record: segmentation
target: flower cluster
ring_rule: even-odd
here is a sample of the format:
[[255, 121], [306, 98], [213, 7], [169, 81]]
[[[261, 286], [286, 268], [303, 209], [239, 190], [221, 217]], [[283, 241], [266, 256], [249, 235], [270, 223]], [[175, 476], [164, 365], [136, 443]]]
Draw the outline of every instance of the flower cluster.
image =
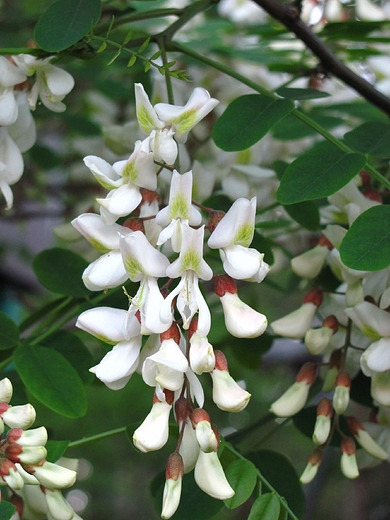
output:
[[4, 435], [0, 445], [0, 483], [3, 487], [7, 486], [8, 500], [16, 506], [16, 511], [12, 520], [31, 519], [43, 520], [47, 518], [51, 520], [82, 520], [73, 510], [63, 496], [60, 490], [72, 486], [76, 479], [77, 461], [70, 459], [61, 459], [56, 463], [46, 461], [47, 452], [45, 447], [47, 440], [47, 431], [43, 426], [35, 429], [29, 429], [35, 421], [36, 414], [32, 404], [13, 406], [8, 404], [11, 399], [13, 391], [12, 384], [7, 378], [0, 381], [0, 427]]
[[[38, 99], [49, 109], [56, 112], [63, 112], [66, 108], [62, 101], [65, 96], [72, 90], [74, 83], [72, 76], [67, 72], [51, 64], [52, 57], [41, 60], [29, 55], [21, 54], [8, 58], [0, 56], [0, 189], [6, 201], [6, 208], [11, 209], [13, 205], [13, 194], [10, 186], [19, 181], [23, 173], [24, 167], [22, 153], [28, 150], [34, 145], [36, 138], [35, 123], [30, 110], [35, 110]], [[36, 77], [32, 87], [29, 78], [35, 74]]]
[[[134, 373], [138, 371], [147, 385], [155, 388], [152, 409], [133, 436], [135, 447], [144, 452], [160, 449], [167, 442], [169, 417], [173, 408], [180, 433], [177, 448], [168, 460], [162, 517], [170, 519], [179, 504], [182, 475], [195, 468], [195, 479], [201, 489], [215, 498], [226, 499], [235, 494], [227, 481], [217, 455], [220, 435], [203, 408], [204, 394], [198, 375], [209, 372], [213, 386], [213, 400], [220, 409], [237, 413], [246, 407], [251, 395], [231, 377], [224, 353], [214, 350], [207, 337], [211, 327], [211, 314], [199, 283], [212, 281], [213, 271], [203, 257], [205, 230], [209, 231], [208, 248], [219, 250], [226, 275], [214, 276], [215, 292], [222, 304], [227, 329], [234, 337], [251, 338], [261, 335], [267, 327], [267, 318], [240, 300], [234, 279], [261, 283], [269, 269], [261, 253], [250, 247], [255, 231], [256, 199], [239, 198], [226, 213], [203, 208], [210, 214], [207, 225], [192, 199], [193, 175], [191, 170], [181, 174], [173, 167], [178, 155], [178, 144], [186, 141], [189, 131], [219, 103], [204, 89], [196, 88], [185, 106], [181, 107], [160, 103], [152, 106], [142, 86], [135, 85], [137, 118], [142, 131], [149, 135], [142, 141], [137, 141], [130, 157], [111, 165], [99, 157], [89, 156], [83, 160], [100, 184], [109, 191], [105, 198], [98, 198], [100, 214], [85, 213], [71, 223], [103, 255], [88, 266], [83, 275], [84, 284], [91, 290], [101, 290], [118, 286], [129, 280], [140, 285], [127, 310], [99, 307], [82, 312], [77, 321], [77, 326], [114, 347], [91, 371], [111, 389], [122, 389]], [[165, 206], [159, 206], [158, 175], [163, 169], [170, 177], [169, 197]]]
[[[341, 261], [339, 249], [347, 229], [340, 225], [328, 224], [316, 246], [291, 260], [292, 271], [308, 281], [315, 281], [326, 264], [340, 283], [335, 292], [323, 291], [320, 286], [313, 287], [304, 298], [301, 307], [270, 324], [275, 335], [303, 340], [309, 354], [322, 356], [322, 363], [308, 362], [303, 366], [294, 383], [270, 408], [276, 416], [285, 417], [294, 415], [305, 406], [311, 386], [317, 377], [318, 365], [322, 365], [323, 389], [324, 397], [318, 402], [313, 441], [318, 447], [309, 457], [307, 466], [301, 478], [304, 484], [313, 479], [322, 460], [323, 450], [330, 442], [336, 431], [342, 435], [341, 452], [341, 471], [350, 479], [359, 475], [356, 458], [355, 438], [367, 453], [380, 460], [388, 459], [389, 453], [376, 442], [362, 422], [353, 416], [347, 415], [353, 379], [361, 372], [371, 379], [371, 395], [374, 405], [374, 418], [379, 407], [390, 407], [390, 315], [388, 311], [390, 303], [390, 285], [389, 268], [375, 272], [358, 271], [349, 268]], [[330, 206], [322, 214], [326, 219], [332, 214], [341, 222], [351, 225], [358, 216], [368, 208], [381, 203], [379, 194], [370, 188], [362, 192], [358, 189], [359, 178], [352, 181], [329, 199]], [[313, 327], [316, 318], [323, 322], [319, 328]], [[341, 428], [340, 418], [344, 414], [346, 427]]]

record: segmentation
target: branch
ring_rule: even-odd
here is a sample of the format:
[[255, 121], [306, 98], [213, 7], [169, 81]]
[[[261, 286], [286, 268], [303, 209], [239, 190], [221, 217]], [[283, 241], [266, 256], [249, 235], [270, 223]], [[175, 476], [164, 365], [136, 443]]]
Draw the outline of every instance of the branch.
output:
[[252, 0], [258, 5], [264, 9], [269, 15], [280, 22], [297, 36], [320, 60], [325, 69], [345, 83], [378, 108], [390, 116], [390, 99], [378, 91], [368, 82], [353, 72], [340, 61], [329, 49], [310, 29], [300, 18], [298, 10], [290, 4], [281, 4], [274, 0]]

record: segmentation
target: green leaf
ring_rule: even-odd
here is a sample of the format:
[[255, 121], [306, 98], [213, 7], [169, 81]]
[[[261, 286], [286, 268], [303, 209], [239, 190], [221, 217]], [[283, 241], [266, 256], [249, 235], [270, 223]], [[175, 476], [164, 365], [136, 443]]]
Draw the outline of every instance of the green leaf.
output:
[[48, 440], [45, 446], [47, 453], [46, 460], [54, 463], [60, 459], [64, 454], [70, 442], [66, 440], [60, 441]]
[[303, 227], [307, 229], [312, 231], [316, 231], [319, 227], [320, 221], [320, 217], [318, 208], [316, 204], [312, 201], [305, 201], [297, 203], [284, 206], [287, 213], [299, 224]]
[[323, 98], [326, 97], [330, 97], [329, 93], [317, 90], [310, 88], [294, 88], [280, 87], [274, 92], [284, 98], [295, 100], [302, 100]]
[[150, 41], [150, 37], [148, 37], [141, 46], [138, 50], [138, 54], [142, 53], [146, 48], [149, 45]]
[[40, 346], [21, 346], [15, 351], [14, 360], [16, 368], [23, 382], [27, 388], [35, 397], [49, 408], [60, 414], [70, 418], [79, 418], [84, 416], [87, 410], [87, 402], [85, 390], [81, 380], [77, 372], [63, 356], [54, 350]]
[[333, 194], [344, 186], [363, 169], [366, 159], [364, 155], [346, 152], [327, 142], [322, 142], [303, 154], [289, 165], [281, 180], [279, 188], [276, 194], [276, 198], [281, 204], [286, 205], [304, 201], [317, 199], [326, 197]]
[[231, 498], [224, 501], [226, 507], [233, 509], [244, 503], [251, 495], [256, 485], [257, 479], [257, 470], [253, 463], [247, 460], [239, 459], [230, 464], [225, 471], [226, 478], [236, 494]]
[[280, 512], [280, 502], [274, 494], [270, 493], [266, 493], [257, 498], [252, 507], [249, 515], [248, 520], [278, 520]]
[[78, 255], [68, 250], [60, 248], [54, 248], [46, 250], [37, 255], [32, 264], [34, 272], [41, 284], [52, 292], [64, 295], [78, 297], [87, 297], [90, 293], [82, 281], [82, 275], [89, 263]]
[[91, 354], [79, 337], [67, 331], [62, 330], [58, 330], [40, 343], [44, 346], [50, 347], [60, 353], [76, 370], [84, 384], [89, 383], [94, 379], [94, 375], [89, 370], [95, 363]]
[[[290, 115], [273, 127], [272, 132], [275, 139], [284, 140], [295, 140], [318, 135], [316, 130], [312, 128], [299, 119], [291, 115]], [[340, 117], [331, 116], [327, 113], [322, 115], [319, 110], [312, 110], [306, 114], [317, 123], [326, 129], [332, 129], [345, 123], [345, 120]]]
[[19, 333], [18, 326], [14, 322], [9, 316], [2, 312], [0, 312], [0, 350], [5, 350], [10, 349], [18, 345], [19, 341]]
[[127, 64], [127, 67], [131, 67], [135, 64], [137, 57], [136, 55], [132, 55]]
[[345, 134], [344, 139], [347, 144], [356, 151], [374, 156], [387, 158], [390, 157], [390, 124], [379, 122], [368, 122]]
[[385, 268], [390, 265], [390, 205], [379, 205], [371, 208], [362, 213], [353, 223], [343, 240], [340, 247], [340, 256], [343, 263], [348, 267], [352, 269], [367, 271], [378, 271]]
[[16, 510], [16, 506], [15, 506], [9, 502], [5, 501], [1, 501], [0, 504], [0, 520], [10, 520]]
[[295, 515], [300, 519], [304, 516], [305, 508], [305, 497], [297, 475], [289, 459], [283, 455], [277, 452], [269, 450], [260, 450], [256, 452], [251, 453], [247, 456], [255, 465], [259, 469], [262, 474], [279, 494], [286, 499], [288, 505]]
[[101, 11], [101, 5], [100, 0], [59, 0], [51, 5], [38, 21], [34, 31], [34, 38], [37, 44], [44, 50], [50, 52], [59, 52], [75, 44], [89, 32], [92, 26], [96, 25], [100, 17]]
[[218, 147], [226, 151], [239, 151], [247, 149], [253, 145], [266, 135], [269, 130], [279, 121], [288, 115], [294, 106], [292, 101], [284, 99], [274, 99], [270, 97], [254, 94], [239, 97], [229, 104], [225, 111], [217, 121], [214, 127], [212, 136], [215, 143]]

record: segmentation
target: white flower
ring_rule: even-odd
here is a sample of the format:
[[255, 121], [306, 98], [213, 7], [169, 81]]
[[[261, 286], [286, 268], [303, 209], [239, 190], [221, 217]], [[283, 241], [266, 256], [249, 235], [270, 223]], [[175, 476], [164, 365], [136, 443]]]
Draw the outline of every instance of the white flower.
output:
[[35, 109], [38, 98], [39, 97], [44, 105], [49, 109], [55, 112], [61, 112], [65, 111], [66, 107], [62, 102], [63, 98], [74, 88], [74, 79], [69, 73], [55, 66], [50, 63], [53, 57], [42, 59], [37, 59], [33, 56], [24, 54], [13, 56], [14, 61], [27, 76], [31, 76], [36, 72], [36, 80], [29, 95], [29, 102], [32, 109]]
[[131, 319], [128, 319], [128, 313], [124, 310], [105, 307], [99, 307], [85, 311], [80, 315], [77, 321], [76, 326], [86, 331], [109, 344], [115, 345], [113, 349], [105, 355], [99, 364], [89, 370], [97, 375], [96, 376], [110, 388], [115, 390], [123, 388], [137, 368], [139, 359], [139, 353], [141, 348], [142, 338], [140, 334], [141, 327], [135, 314]]
[[29, 468], [29, 470], [33, 475], [33, 476], [37, 478], [41, 485], [52, 490], [56, 489], [60, 489], [69, 487], [73, 485], [76, 479], [77, 472], [60, 466], [56, 464], [45, 461], [42, 466], [33, 466], [31, 472]]
[[100, 215], [90, 213], [86, 213], [79, 216], [71, 222], [74, 228], [78, 230], [88, 241], [95, 248], [104, 253], [103, 255], [89, 265], [85, 270], [82, 277], [85, 285], [89, 290], [94, 291], [117, 287], [125, 282], [128, 278], [123, 262], [119, 242], [119, 233], [124, 235], [130, 232], [130, 230], [117, 224], [107, 225], [102, 219]]
[[197, 485], [206, 493], [216, 499], [225, 500], [232, 497], [234, 495], [234, 491], [229, 484], [227, 480], [220, 462], [216, 451], [210, 453], [206, 453], [201, 450], [195, 467], [194, 476]]
[[189, 355], [190, 365], [192, 369], [195, 373], [199, 375], [205, 372], [210, 372], [214, 369], [215, 363], [215, 358], [213, 349], [212, 345], [208, 342], [207, 337], [200, 336], [196, 331], [190, 338], [190, 350]]
[[219, 249], [225, 272], [234, 279], [244, 279], [261, 282], [268, 272], [269, 268], [268, 264], [263, 261], [264, 255], [249, 246], [253, 239], [256, 208], [256, 199], [255, 197], [250, 200], [242, 198], [237, 199], [226, 214], [217, 225], [210, 237], [208, 241], [209, 247], [213, 249]]
[[250, 400], [251, 394], [244, 389], [230, 376], [226, 358], [221, 351], [215, 351], [215, 360], [216, 358], [215, 368], [211, 373], [213, 384], [213, 402], [222, 410], [230, 412], [240, 412], [246, 407]]
[[163, 103], [159, 103], [153, 108], [145, 91], [143, 86], [139, 83], [135, 85], [136, 109], [137, 118], [141, 128], [144, 133], [150, 135], [150, 145], [156, 160], [161, 160], [170, 165], [174, 164], [177, 156], [177, 145], [173, 138], [174, 134], [179, 143], [186, 142], [189, 131], [215, 107], [220, 102], [210, 97], [209, 93], [205, 89], [199, 88], [195, 88], [190, 98], [185, 107], [179, 107]]
[[136, 430], [133, 435], [133, 443], [139, 450], [145, 453], [149, 451], [158, 450], [166, 444], [169, 434], [169, 417], [173, 399], [173, 394], [169, 404], [167, 401], [161, 402], [156, 398], [151, 411], [140, 426]]
[[165, 299], [160, 311], [160, 317], [163, 322], [168, 323], [172, 320], [172, 316], [171, 303], [177, 295], [177, 308], [183, 320], [183, 329], [188, 329], [195, 312], [199, 310], [198, 325], [198, 331], [201, 336], [207, 336], [211, 325], [211, 318], [209, 309], [205, 300], [199, 288], [198, 278], [205, 280], [211, 280], [213, 272], [203, 258], [203, 246], [204, 226], [196, 230], [191, 228], [187, 225], [183, 225], [183, 231], [182, 246], [180, 252], [179, 258], [168, 267], [165, 274], [173, 279], [181, 275], [181, 280], [175, 289]]
[[160, 319], [160, 310], [163, 306], [164, 300], [157, 283], [157, 278], [166, 276], [166, 272], [169, 265], [169, 260], [160, 252], [153, 247], [141, 231], [136, 231], [120, 237], [120, 248], [124, 265], [129, 278], [134, 282], [140, 282], [140, 287], [137, 293], [131, 302], [129, 310], [129, 316], [133, 315], [139, 310], [141, 314], [141, 334], [161, 333], [168, 329], [172, 322], [172, 318], [166, 321]]
[[175, 452], [170, 455], [166, 468], [166, 480], [163, 495], [163, 503], [161, 517], [165, 520], [171, 518], [177, 509], [180, 501], [182, 482], [184, 471], [184, 466], [182, 458], [180, 454]]
[[8, 126], [14, 123], [18, 116], [18, 106], [16, 101], [13, 87], [25, 81], [27, 77], [19, 68], [11, 63], [7, 58], [0, 56], [0, 126]]
[[181, 389], [184, 379], [184, 374], [187, 370], [188, 366], [188, 362], [180, 348], [173, 338], [163, 340], [158, 352], [146, 358], [143, 365], [142, 372], [142, 376], [146, 384], [150, 386], [154, 386], [158, 385], [162, 387], [173, 391]]
[[24, 167], [23, 159], [19, 148], [11, 138], [6, 128], [0, 128], [0, 189], [6, 201], [6, 209], [11, 209], [13, 205], [13, 194], [10, 186], [16, 183], [21, 177], [23, 173]]
[[182, 227], [187, 225], [196, 226], [201, 225], [202, 217], [199, 211], [191, 204], [192, 195], [192, 170], [181, 175], [174, 169], [171, 182], [169, 201], [168, 206], [159, 211], [156, 216], [156, 223], [165, 229], [161, 231], [156, 245], [163, 245], [167, 240], [171, 239], [172, 249], [176, 252], [180, 252], [182, 239], [182, 234], [186, 231]]

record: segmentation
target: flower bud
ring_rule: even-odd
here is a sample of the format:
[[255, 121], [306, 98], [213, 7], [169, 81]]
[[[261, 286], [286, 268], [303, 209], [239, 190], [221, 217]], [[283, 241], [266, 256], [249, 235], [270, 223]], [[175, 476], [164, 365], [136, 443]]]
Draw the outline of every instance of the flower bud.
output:
[[347, 437], [343, 439], [341, 446], [341, 459], [340, 463], [343, 474], [348, 478], [353, 479], [358, 477], [359, 475], [356, 458], [356, 447], [354, 442], [352, 438]]
[[45, 446], [48, 437], [46, 428], [42, 426], [38, 428], [26, 431], [20, 428], [13, 428], [8, 431], [6, 439], [10, 443], [16, 443], [21, 446]]
[[205, 372], [210, 372], [214, 369], [215, 363], [215, 358], [213, 349], [212, 345], [208, 342], [207, 337], [203, 337], [194, 332], [190, 339], [190, 345], [191, 345], [189, 354], [190, 364], [191, 367], [194, 372], [199, 375]]
[[379, 404], [387, 407], [390, 406], [390, 374], [387, 372], [377, 372], [372, 375], [371, 382], [371, 394], [374, 400], [378, 402]]
[[195, 427], [196, 438], [202, 451], [208, 453], [217, 450], [219, 443], [217, 438], [211, 426], [210, 419], [208, 414], [204, 409], [198, 408], [193, 411], [192, 417], [192, 421]]
[[227, 480], [220, 462], [216, 451], [210, 453], [206, 453], [201, 450], [195, 467], [194, 476], [197, 485], [207, 494], [216, 499], [225, 500], [232, 497], [235, 493], [229, 484]]
[[324, 321], [321, 328], [317, 329], [309, 329], [306, 333], [304, 341], [307, 349], [311, 354], [316, 355], [322, 353], [329, 344], [332, 337], [338, 330], [338, 322], [335, 316], [328, 316]]
[[360, 422], [356, 418], [351, 416], [347, 418], [347, 424], [351, 434], [355, 437], [364, 450], [372, 456], [381, 460], [387, 460], [388, 456], [387, 452], [377, 444]]
[[73, 510], [60, 491], [47, 489], [45, 491], [45, 495], [48, 511], [54, 520], [71, 520], [75, 519], [74, 512]]
[[209, 214], [208, 224], [207, 225], [207, 229], [209, 229], [210, 233], [214, 233], [213, 232], [218, 224], [222, 219], [225, 215], [225, 212], [220, 210], [212, 210]]
[[0, 381], [0, 403], [9, 403], [12, 397], [13, 392], [13, 388], [11, 382], [8, 378], [5, 378]]
[[20, 463], [32, 465], [37, 464], [44, 460], [47, 455], [46, 449], [42, 446], [25, 446], [23, 447], [15, 443], [8, 445], [5, 449], [5, 454], [7, 458], [15, 463], [20, 462]]
[[296, 257], [291, 260], [291, 268], [295, 274], [303, 278], [310, 279], [314, 279], [320, 272], [331, 249], [334, 247], [329, 242], [325, 244], [318, 244], [313, 248]]
[[262, 314], [256, 311], [240, 300], [238, 296], [236, 284], [232, 278], [224, 275], [216, 277], [215, 286], [215, 292], [219, 297], [222, 304], [225, 320], [226, 327], [230, 334], [239, 338], [254, 338], [259, 336], [265, 332], [268, 323], [266, 317]]
[[184, 472], [184, 466], [182, 458], [180, 454], [175, 452], [169, 456], [166, 468], [166, 480], [163, 495], [163, 501], [161, 517], [167, 519], [171, 518], [177, 509], [180, 501], [182, 483], [182, 479]]
[[296, 378], [296, 382], [277, 400], [271, 405], [270, 411], [280, 417], [289, 417], [299, 412], [305, 405], [308, 396], [309, 390], [316, 377], [316, 368], [315, 364], [309, 362], [302, 367]]
[[199, 454], [200, 448], [199, 444], [197, 440], [195, 431], [191, 423], [191, 421], [187, 421], [184, 427], [184, 431], [182, 441], [180, 447], [179, 452], [182, 457], [184, 466], [184, 473], [187, 473], [193, 470], [196, 464]]
[[307, 460], [307, 465], [305, 469], [300, 478], [300, 482], [303, 484], [307, 484], [312, 481], [315, 477], [317, 473], [319, 467], [322, 461], [323, 457], [322, 451], [319, 449], [315, 449], [309, 456]]
[[325, 376], [322, 391], [325, 393], [329, 393], [334, 389], [335, 385], [336, 379], [340, 370], [342, 353], [340, 349], [333, 351], [333, 352], [330, 358], [330, 367], [327, 372]]
[[11, 428], [18, 428], [27, 429], [34, 423], [36, 416], [35, 410], [31, 404], [9, 407], [1, 416], [5, 424]]
[[351, 383], [350, 375], [346, 372], [340, 372], [336, 379], [336, 385], [334, 394], [333, 399], [333, 407], [336, 413], [340, 415], [344, 413], [349, 403], [349, 398]]
[[302, 306], [289, 314], [271, 323], [271, 327], [274, 333], [281, 336], [298, 339], [303, 338], [311, 326], [317, 309], [322, 304], [322, 294], [318, 289], [313, 289], [304, 297]]
[[153, 405], [151, 411], [140, 426], [135, 431], [133, 435], [133, 443], [140, 451], [145, 452], [157, 450], [164, 446], [168, 440], [169, 432], [169, 417], [172, 404], [168, 404], [168, 402], [160, 402], [158, 399]]
[[313, 436], [313, 442], [318, 445], [324, 444], [328, 439], [331, 427], [331, 420], [333, 413], [332, 404], [330, 400], [324, 397], [319, 403], [317, 407], [317, 417], [314, 429]]
[[230, 376], [226, 358], [222, 352], [217, 350], [215, 353], [215, 368], [211, 373], [213, 384], [213, 402], [222, 410], [230, 412], [241, 412], [247, 405], [251, 396], [251, 394], [245, 390]]
[[6, 484], [14, 490], [19, 490], [23, 488], [24, 482], [22, 478], [18, 472], [16, 467], [14, 463], [7, 459], [2, 459], [0, 463], [0, 476]]
[[71, 470], [50, 462], [46, 461], [41, 465], [24, 467], [26, 470], [39, 480], [40, 484], [47, 488], [54, 490], [57, 489], [61, 489], [69, 487], [73, 485], [76, 479], [77, 474], [76, 471]]

